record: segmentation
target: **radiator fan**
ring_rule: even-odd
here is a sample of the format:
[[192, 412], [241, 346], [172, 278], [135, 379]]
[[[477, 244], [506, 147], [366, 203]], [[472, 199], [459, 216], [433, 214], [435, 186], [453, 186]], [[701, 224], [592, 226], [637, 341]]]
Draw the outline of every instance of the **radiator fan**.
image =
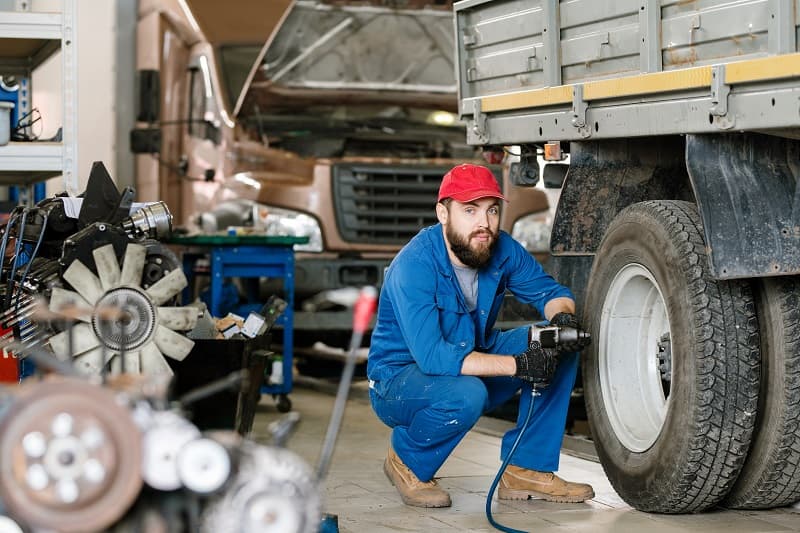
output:
[[109, 364], [111, 373], [130, 372], [149, 374], [173, 374], [164, 356], [180, 361], [188, 355], [195, 343], [176, 331], [191, 330], [197, 322], [197, 310], [193, 308], [164, 306], [187, 286], [187, 281], [181, 269], [177, 267], [146, 289], [140, 286], [146, 258], [146, 246], [128, 242], [120, 268], [113, 246], [108, 244], [92, 250], [97, 272], [93, 273], [80, 259], [72, 260], [62, 277], [76, 290], [72, 291], [57, 287], [52, 289], [49, 305], [50, 310], [57, 313], [67, 308], [73, 309], [78, 322], [74, 327], [51, 337], [49, 343], [58, 358], [67, 360], [73, 357], [76, 368], [85, 373], [100, 373], [104, 365]]

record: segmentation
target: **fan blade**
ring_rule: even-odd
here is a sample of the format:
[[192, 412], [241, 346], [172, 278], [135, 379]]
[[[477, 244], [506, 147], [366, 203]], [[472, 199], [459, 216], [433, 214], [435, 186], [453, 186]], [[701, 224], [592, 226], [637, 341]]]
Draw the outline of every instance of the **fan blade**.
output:
[[139, 351], [134, 351], [130, 352], [125, 352], [123, 356], [124, 358], [124, 367], [126, 373], [141, 373], [140, 362], [140, 355]]
[[51, 293], [49, 305], [49, 310], [54, 313], [61, 313], [62, 310], [78, 310], [77, 318], [82, 321], [87, 322], [91, 321], [92, 306], [80, 295], [76, 292], [67, 290], [59, 287], [53, 287]]
[[[116, 355], [115, 353], [105, 350], [101, 347], [97, 347], [74, 358], [74, 366], [81, 372], [87, 374], [100, 374], [103, 365]], [[105, 360], [101, 359], [103, 355], [105, 351]]]
[[108, 244], [101, 247], [94, 249], [92, 253], [95, 261], [96, 269], [100, 279], [102, 287], [105, 291], [117, 286], [119, 282], [121, 274], [114, 249], [112, 244]]
[[122, 369], [121, 358], [118, 356], [114, 356], [110, 362], [109, 369], [109, 373], [113, 375], [118, 375], [122, 373]]
[[165, 355], [175, 360], [182, 361], [189, 353], [194, 345], [192, 340], [159, 324], [156, 328], [154, 339], [159, 350]]
[[141, 350], [141, 370], [143, 374], [151, 375], [156, 374], [166, 374], [173, 375], [173, 371], [155, 344], [150, 342], [144, 345]]
[[51, 337], [49, 342], [51, 347], [56, 355], [63, 360], [68, 357], [82, 354], [99, 346], [100, 342], [89, 324], [79, 323], [74, 326], [73, 335], [73, 349], [71, 354], [69, 348], [69, 331], [63, 331]]
[[182, 270], [177, 267], [159, 280], [152, 286], [145, 290], [156, 305], [160, 305], [167, 301], [181, 292], [188, 284], [188, 282]]
[[104, 293], [101, 283], [98, 277], [87, 268], [81, 261], [76, 259], [70, 265], [63, 274], [63, 278], [92, 306], [99, 300]]
[[71, 357], [68, 346], [68, 332], [64, 331], [52, 336], [49, 340], [49, 343], [57, 359], [64, 361]]
[[190, 330], [194, 328], [197, 323], [198, 317], [198, 309], [191, 307], [157, 307], [158, 323], [172, 330], [181, 331]]
[[139, 287], [141, 283], [146, 254], [146, 248], [141, 245], [130, 243], [127, 246], [123, 260], [121, 274], [119, 284]]

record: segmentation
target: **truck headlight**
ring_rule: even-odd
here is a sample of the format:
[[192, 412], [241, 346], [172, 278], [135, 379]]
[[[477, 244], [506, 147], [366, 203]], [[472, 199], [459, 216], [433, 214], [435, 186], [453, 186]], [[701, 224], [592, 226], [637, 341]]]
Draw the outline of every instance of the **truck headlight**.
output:
[[314, 217], [298, 211], [269, 206], [261, 206], [265, 208], [266, 214], [260, 211], [256, 224], [264, 227], [267, 235], [300, 236], [309, 236], [309, 242], [305, 244], [298, 244], [294, 246], [295, 251], [312, 252], [322, 252], [323, 248], [320, 225]]
[[549, 212], [544, 212], [527, 215], [518, 219], [514, 224], [512, 228], [512, 237], [521, 243], [530, 252], [542, 252], [549, 251], [549, 245], [551, 233], [552, 222], [552, 218]]

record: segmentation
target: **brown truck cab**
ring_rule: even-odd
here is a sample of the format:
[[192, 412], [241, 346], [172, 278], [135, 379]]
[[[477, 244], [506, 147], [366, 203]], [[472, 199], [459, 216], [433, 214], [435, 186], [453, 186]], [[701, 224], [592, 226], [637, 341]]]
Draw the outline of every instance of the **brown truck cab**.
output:
[[[326, 291], [350, 286], [381, 285], [384, 271], [395, 253], [421, 228], [436, 222], [434, 206], [440, 179], [448, 169], [466, 160], [486, 164], [479, 151], [465, 143], [464, 124], [457, 119], [452, 6], [448, 3], [408, 2], [405, 8], [386, 7], [385, 3], [300, 1], [289, 3], [277, 14], [274, 2], [243, 2], [241, 17], [259, 18], [275, 30], [259, 41], [256, 34], [229, 36], [229, 42], [212, 42], [202, 29], [228, 19], [208, 12], [218, 3], [196, 2], [206, 10], [196, 17], [184, 2], [141, 2], [139, 26], [139, 68], [158, 80], [158, 116], [140, 130], [154, 130], [160, 137], [159, 152], [138, 155], [137, 182], [140, 197], [165, 199], [183, 224], [196, 223], [226, 201], [253, 202], [270, 233], [308, 235], [310, 243], [296, 247], [295, 331], [350, 331], [351, 315], [326, 301]], [[511, 186], [506, 165], [491, 165], [505, 192], [514, 187], [514, 201], [503, 208], [502, 229], [521, 237], [536, 227], [549, 205], [542, 190]], [[224, 10], [237, 10], [236, 4], [224, 3]]]

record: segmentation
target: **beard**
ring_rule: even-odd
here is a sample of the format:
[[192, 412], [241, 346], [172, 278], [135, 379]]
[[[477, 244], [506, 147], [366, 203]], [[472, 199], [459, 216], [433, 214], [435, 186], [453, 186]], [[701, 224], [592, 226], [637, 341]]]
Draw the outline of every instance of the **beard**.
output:
[[[488, 229], [470, 233], [466, 238], [459, 234], [448, 224], [445, 228], [445, 233], [451, 250], [461, 263], [471, 268], [480, 269], [487, 265], [496, 247], [498, 241], [497, 234]], [[472, 238], [480, 235], [489, 235], [491, 239], [487, 242], [479, 242], [474, 246], [471, 245]]]

